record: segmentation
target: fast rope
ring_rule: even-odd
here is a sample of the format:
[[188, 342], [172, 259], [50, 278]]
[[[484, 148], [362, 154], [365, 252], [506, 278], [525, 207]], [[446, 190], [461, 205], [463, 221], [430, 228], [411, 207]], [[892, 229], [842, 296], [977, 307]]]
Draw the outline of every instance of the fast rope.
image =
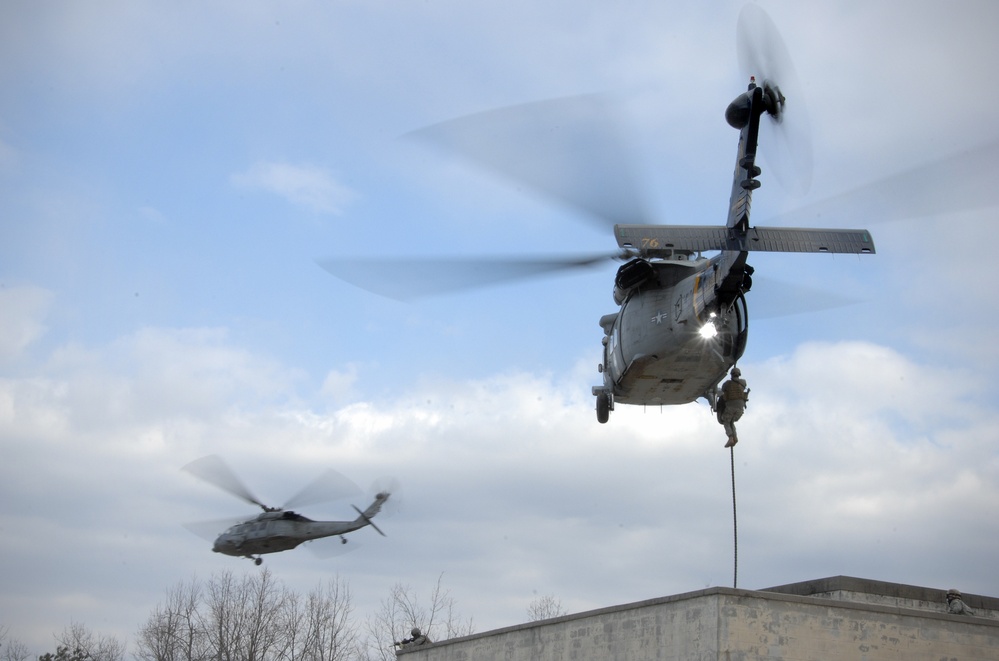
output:
[[732, 493], [733, 517], [734, 553], [734, 565], [733, 588], [737, 588], [738, 570], [738, 534], [737, 519], [736, 496], [735, 468], [734, 455], [734, 446], [730, 447], [731, 469]]

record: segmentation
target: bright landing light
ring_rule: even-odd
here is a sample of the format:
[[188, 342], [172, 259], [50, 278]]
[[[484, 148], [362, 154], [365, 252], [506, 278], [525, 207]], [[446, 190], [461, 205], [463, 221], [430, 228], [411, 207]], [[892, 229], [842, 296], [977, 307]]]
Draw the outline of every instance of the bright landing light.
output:
[[700, 336], [705, 339], [711, 339], [717, 336], [718, 332], [714, 322], [715, 315], [713, 313], [708, 321], [699, 329]]

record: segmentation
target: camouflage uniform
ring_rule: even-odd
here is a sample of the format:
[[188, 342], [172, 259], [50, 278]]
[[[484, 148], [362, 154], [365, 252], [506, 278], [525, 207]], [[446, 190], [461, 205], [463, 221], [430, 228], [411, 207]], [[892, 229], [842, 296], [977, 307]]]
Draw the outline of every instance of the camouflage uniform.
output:
[[950, 589], [947, 594], [948, 612], [953, 614], [968, 615], [975, 615], [974, 611], [971, 609], [964, 603], [961, 592], [955, 589]]
[[748, 398], [747, 381], [741, 378], [741, 371], [735, 367], [731, 371], [731, 378], [723, 384], [720, 390], [720, 396], [718, 420], [723, 425], [729, 440], [724, 447], [732, 447], [739, 441], [734, 423], [743, 416]]
[[411, 632], [411, 637], [395, 643], [399, 648], [408, 648], [414, 646], [418, 646], [430, 643], [431, 642], [428, 636], [422, 634], [421, 629], [414, 627]]

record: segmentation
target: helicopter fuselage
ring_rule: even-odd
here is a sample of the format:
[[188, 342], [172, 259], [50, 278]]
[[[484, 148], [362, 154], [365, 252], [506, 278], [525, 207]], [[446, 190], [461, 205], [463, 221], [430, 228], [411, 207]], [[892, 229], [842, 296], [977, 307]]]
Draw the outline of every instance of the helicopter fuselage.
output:
[[[327, 537], [341, 536], [367, 526], [375, 527], [371, 520], [390, 496], [389, 492], [381, 492], [375, 496], [374, 502], [363, 512], [358, 509], [359, 517], [351, 521], [315, 521], [291, 511], [277, 510], [267, 511], [250, 520], [233, 525], [215, 539], [212, 551], [232, 556], [247, 557], [290, 550], [305, 542]], [[345, 544], [347, 538], [341, 538]]]
[[593, 389], [597, 397], [610, 395], [609, 402], [660, 405], [685, 404], [710, 395], [727, 370], [742, 356], [748, 333], [747, 313], [742, 291], [748, 289], [748, 277], [744, 277], [735, 295], [724, 296], [726, 280], [733, 268], [745, 268], [737, 253], [723, 253], [710, 259], [680, 253], [668, 259], [634, 260], [621, 268], [615, 289], [615, 300], [620, 303], [619, 311], [602, 318], [604, 354], [600, 369], [605, 384]]
[[270, 512], [261, 514], [251, 520], [234, 525], [218, 536], [213, 545], [213, 551], [234, 556], [245, 556], [278, 552], [292, 549], [306, 541], [348, 533], [363, 527], [364, 523], [329, 521], [314, 521], [293, 512]]

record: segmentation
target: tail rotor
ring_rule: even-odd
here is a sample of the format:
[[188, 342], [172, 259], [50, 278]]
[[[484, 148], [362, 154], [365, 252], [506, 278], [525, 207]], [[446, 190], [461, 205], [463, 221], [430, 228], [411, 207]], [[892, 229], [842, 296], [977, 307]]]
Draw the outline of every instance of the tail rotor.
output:
[[738, 19], [736, 44], [740, 70], [746, 78], [755, 77], [758, 85], [763, 88], [766, 112], [772, 121], [763, 123], [760, 129], [770, 134], [764, 138], [763, 157], [782, 186], [788, 191], [798, 195], [806, 193], [811, 186], [813, 157], [810, 123], [802, 89], [797, 73], [781, 35], [767, 13], [757, 5], [747, 4], [742, 10]]

